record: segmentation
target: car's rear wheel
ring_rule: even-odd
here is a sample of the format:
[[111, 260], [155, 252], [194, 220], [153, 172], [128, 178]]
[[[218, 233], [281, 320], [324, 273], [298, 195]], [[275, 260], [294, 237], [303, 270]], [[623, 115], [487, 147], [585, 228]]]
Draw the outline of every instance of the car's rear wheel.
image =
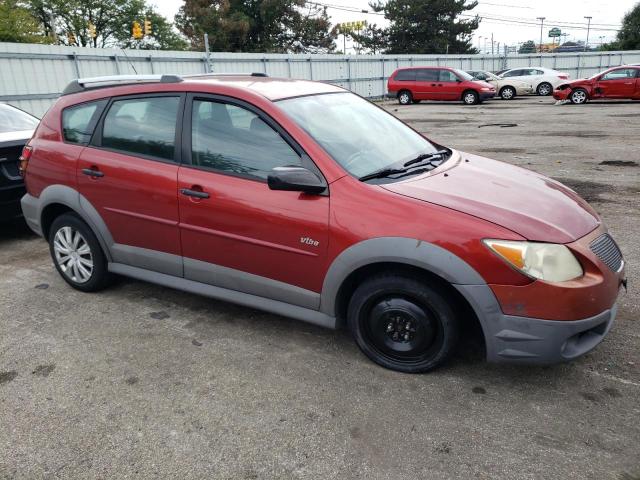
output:
[[500, 97], [504, 100], [510, 100], [516, 97], [516, 89], [510, 86], [504, 86], [500, 91]]
[[351, 299], [348, 309], [348, 322], [349, 328], [359, 348], [373, 361], [386, 368], [407, 373], [417, 373], [429, 371], [441, 364], [450, 356], [459, 336], [459, 322], [452, 302], [445, 293], [438, 288], [400, 273], [388, 273], [378, 275], [370, 278], [358, 286]]
[[111, 277], [107, 269], [107, 261], [96, 237], [88, 225], [73, 213], [65, 213], [54, 220], [50, 229], [49, 236], [50, 252], [56, 268], [64, 280], [74, 288], [82, 291], [89, 292], [100, 290], [108, 284]]
[[479, 103], [479, 97], [478, 93], [472, 90], [469, 90], [464, 92], [462, 98], [463, 102], [467, 105], [474, 105]]
[[571, 103], [576, 104], [583, 104], [587, 102], [588, 100], [588, 95], [585, 89], [577, 89], [572, 91], [569, 97]]
[[542, 82], [544, 83], [539, 84], [536, 91], [538, 95], [542, 96], [546, 96], [550, 95], [553, 91], [553, 88], [551, 84], [547, 82]]
[[405, 90], [398, 92], [398, 100], [401, 105], [407, 105], [413, 102], [412, 96], [410, 92], [406, 90]]

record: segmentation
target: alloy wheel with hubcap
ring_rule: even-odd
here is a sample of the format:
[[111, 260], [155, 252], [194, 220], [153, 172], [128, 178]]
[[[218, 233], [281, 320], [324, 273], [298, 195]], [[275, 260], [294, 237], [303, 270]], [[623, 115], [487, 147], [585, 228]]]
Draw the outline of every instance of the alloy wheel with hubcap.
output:
[[513, 99], [516, 95], [516, 92], [514, 88], [510, 87], [505, 87], [501, 90], [500, 95], [503, 100], [509, 100]]
[[87, 292], [97, 291], [109, 284], [111, 277], [107, 267], [107, 260], [96, 236], [89, 226], [75, 212], [67, 212], [54, 219], [48, 230], [50, 252], [56, 268], [64, 280], [75, 289]]
[[63, 226], [55, 233], [53, 241], [53, 248], [56, 261], [61, 271], [72, 281], [80, 284], [85, 283], [90, 279], [94, 269], [93, 256], [90, 248], [86, 240], [79, 231], [70, 226]]
[[587, 93], [585, 90], [579, 89], [574, 91], [573, 91], [570, 96], [570, 101], [574, 104], [583, 104], [587, 102], [588, 98]]
[[551, 94], [553, 89], [552, 85], [551, 84], [544, 82], [546, 83], [542, 83], [538, 86], [537, 91], [538, 95], [543, 96], [547, 96]]
[[411, 104], [412, 100], [411, 94], [407, 91], [402, 91], [398, 96], [398, 100], [400, 104], [405, 105]]

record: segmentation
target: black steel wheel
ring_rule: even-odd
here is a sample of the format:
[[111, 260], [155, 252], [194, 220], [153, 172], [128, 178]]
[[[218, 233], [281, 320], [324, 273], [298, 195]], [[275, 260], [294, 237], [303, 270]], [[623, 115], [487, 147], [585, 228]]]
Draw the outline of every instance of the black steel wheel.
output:
[[451, 302], [446, 293], [435, 287], [401, 274], [382, 274], [366, 280], [355, 291], [350, 302], [348, 312], [348, 322], [350, 330], [361, 350], [373, 361], [387, 368], [408, 373], [426, 372], [438, 366], [448, 358], [458, 338], [458, 320]]

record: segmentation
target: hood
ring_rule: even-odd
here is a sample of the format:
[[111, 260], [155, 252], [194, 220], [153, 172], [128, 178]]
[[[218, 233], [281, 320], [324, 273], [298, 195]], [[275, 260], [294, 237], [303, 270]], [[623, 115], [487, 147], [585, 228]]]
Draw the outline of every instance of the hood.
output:
[[401, 182], [381, 185], [385, 189], [399, 194], [446, 207], [484, 219], [511, 230], [529, 240], [557, 243], [569, 243], [593, 231], [600, 223], [597, 213], [572, 190], [556, 181], [533, 172], [501, 162], [465, 153], [459, 155], [455, 153], [452, 158], [440, 168], [420, 177]]
[[472, 80], [472, 82], [482, 88], [482, 87], [487, 88], [495, 88], [495, 86], [485, 81], [479, 80]]

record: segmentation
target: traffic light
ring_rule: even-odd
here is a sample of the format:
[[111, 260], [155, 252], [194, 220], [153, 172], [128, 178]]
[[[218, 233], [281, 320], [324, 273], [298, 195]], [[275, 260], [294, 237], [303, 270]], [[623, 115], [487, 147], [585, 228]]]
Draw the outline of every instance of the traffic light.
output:
[[96, 38], [97, 34], [96, 30], [96, 26], [91, 22], [89, 22], [87, 27], [89, 35], [92, 38]]
[[136, 21], [134, 21], [132, 27], [132, 35], [134, 39], [140, 39], [144, 37], [143, 32], [140, 23]]
[[145, 36], [149, 36], [152, 35], [152, 25], [150, 20], [149, 19], [145, 19], [144, 24], [144, 34]]

